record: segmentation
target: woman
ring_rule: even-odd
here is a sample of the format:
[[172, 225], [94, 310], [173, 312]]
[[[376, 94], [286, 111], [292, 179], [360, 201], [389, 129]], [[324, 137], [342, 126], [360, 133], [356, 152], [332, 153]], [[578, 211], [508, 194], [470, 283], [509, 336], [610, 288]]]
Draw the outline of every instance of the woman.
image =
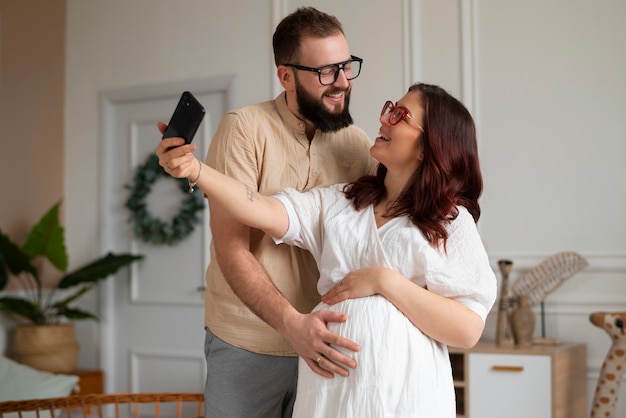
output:
[[275, 240], [309, 249], [321, 269], [318, 287], [323, 301], [315, 309], [336, 310], [347, 314], [347, 322], [327, 324], [332, 331], [359, 343], [361, 350], [353, 355], [358, 364], [348, 377], [323, 378], [301, 362], [324, 369], [332, 362], [321, 349], [314, 358], [301, 359], [294, 417], [455, 417], [454, 391], [447, 346], [472, 347], [481, 336], [486, 317], [496, 298], [496, 281], [475, 225], [480, 215], [478, 200], [482, 187], [474, 123], [467, 109], [457, 100], [437, 86], [416, 83], [398, 103], [387, 102], [382, 109], [380, 134], [369, 153], [380, 162], [376, 176], [363, 177], [353, 183], [314, 189], [301, 193], [290, 188], [273, 197], [264, 196], [196, 161], [192, 145], [184, 145], [167, 152], [167, 147], [182, 145], [182, 139], [163, 140], [157, 149], [161, 166], [174, 177], [186, 177], [204, 191], [212, 204], [222, 205], [238, 220], [273, 236]]

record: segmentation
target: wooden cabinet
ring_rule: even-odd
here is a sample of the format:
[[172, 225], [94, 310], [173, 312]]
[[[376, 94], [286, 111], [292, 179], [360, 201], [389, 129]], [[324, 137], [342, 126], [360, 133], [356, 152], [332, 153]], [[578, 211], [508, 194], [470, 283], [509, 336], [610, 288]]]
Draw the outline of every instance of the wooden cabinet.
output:
[[80, 369], [68, 374], [75, 375], [79, 377], [76, 394], [100, 394], [104, 392], [104, 374], [102, 370], [92, 369]]
[[509, 347], [501, 347], [491, 342], [481, 342], [469, 350], [449, 348], [457, 400], [457, 418], [529, 418], [585, 418], [587, 413], [586, 392], [586, 346], [582, 344], [572, 344], [566, 343], [553, 346], [533, 346], [525, 348]]

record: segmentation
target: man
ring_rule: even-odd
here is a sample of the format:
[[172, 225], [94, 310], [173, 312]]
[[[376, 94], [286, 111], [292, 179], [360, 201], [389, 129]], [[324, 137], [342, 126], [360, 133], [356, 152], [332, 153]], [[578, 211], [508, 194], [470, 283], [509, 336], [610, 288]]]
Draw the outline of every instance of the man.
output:
[[[339, 314], [328, 311], [309, 313], [319, 300], [316, 284], [319, 275], [315, 262], [309, 253], [286, 245], [276, 245], [269, 236], [236, 222], [216, 207], [211, 207], [211, 225], [212, 231], [211, 262], [207, 270], [205, 304], [207, 379], [205, 393], [205, 416], [223, 418], [290, 417], [296, 392], [298, 354], [314, 372], [329, 378], [344, 376], [357, 365], [353, 359], [333, 348], [330, 344], [354, 351], [360, 349], [357, 344], [329, 331], [325, 323], [351, 320]], [[362, 130], [353, 126], [348, 107], [353, 80], [359, 75], [362, 60], [351, 55], [340, 22], [334, 17], [312, 8], [301, 8], [282, 20], [274, 33], [273, 44], [277, 75], [285, 91], [274, 100], [228, 112], [218, 126], [207, 156], [207, 164], [264, 194], [271, 194], [288, 187], [304, 190], [317, 186], [354, 180], [366, 172], [373, 172], [375, 163], [369, 155], [370, 141]]]

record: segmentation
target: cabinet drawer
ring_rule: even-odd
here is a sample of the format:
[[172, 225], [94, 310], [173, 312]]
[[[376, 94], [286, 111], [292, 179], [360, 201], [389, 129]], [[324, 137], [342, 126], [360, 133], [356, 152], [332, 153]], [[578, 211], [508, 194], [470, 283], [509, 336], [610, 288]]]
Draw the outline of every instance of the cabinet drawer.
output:
[[501, 418], [504, 410], [507, 418], [548, 418], [552, 416], [551, 401], [551, 356], [537, 355], [496, 354], [469, 353], [469, 418]]

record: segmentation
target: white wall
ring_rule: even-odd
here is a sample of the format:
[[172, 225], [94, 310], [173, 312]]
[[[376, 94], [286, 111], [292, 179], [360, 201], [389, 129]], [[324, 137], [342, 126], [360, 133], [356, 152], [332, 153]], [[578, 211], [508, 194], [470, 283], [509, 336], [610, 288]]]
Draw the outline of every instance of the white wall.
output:
[[[601, 310], [626, 310], [626, 149], [626, 56], [622, 45], [626, 37], [626, 3], [622, 0], [550, 0], [496, 0], [429, 0], [373, 2], [341, 0], [313, 0], [307, 3], [338, 16], [343, 23], [353, 53], [365, 59], [363, 73], [354, 85], [353, 110], [356, 122], [372, 136], [377, 133], [379, 108], [385, 99], [399, 99], [411, 82], [419, 80], [442, 85], [466, 103], [476, 118], [485, 180], [482, 217], [480, 227], [494, 267], [500, 257], [514, 260], [513, 279], [551, 254], [565, 250], [577, 251], [589, 259], [590, 267], [564, 284], [546, 299], [548, 336], [588, 343], [588, 380], [590, 404], [598, 371], [610, 343], [607, 336], [588, 322], [589, 313]], [[66, 196], [65, 200], [68, 247], [73, 249], [72, 261], [76, 266], [104, 251], [99, 246], [99, 95], [102, 90], [230, 74], [238, 75], [237, 103], [243, 105], [273, 98], [276, 89], [270, 39], [277, 20], [304, 2], [244, 0], [233, 2], [194, 0], [111, 0], [106, 2], [67, 0]], [[85, 330], [81, 363], [86, 366], [97, 364], [97, 331]], [[496, 329], [491, 315], [484, 337], [493, 339]], [[618, 416], [626, 416], [626, 401], [618, 405]]]
[[[626, 15], [626, 3], [618, 0], [589, 3], [582, 1], [475, 2], [477, 22], [477, 116], [480, 128], [485, 184], [483, 234], [493, 259], [510, 258], [522, 269], [535, 265], [548, 255], [563, 250], [575, 250], [589, 259], [590, 267], [572, 278], [546, 299], [546, 330], [548, 336], [588, 343], [588, 404], [592, 401], [598, 372], [611, 342], [607, 334], [590, 324], [588, 317], [592, 311], [626, 310], [626, 225], [622, 216], [626, 208], [626, 117], [626, 57], [621, 46], [626, 38], [626, 27], [620, 22]], [[626, 416], [625, 390], [622, 388], [616, 416]]]

